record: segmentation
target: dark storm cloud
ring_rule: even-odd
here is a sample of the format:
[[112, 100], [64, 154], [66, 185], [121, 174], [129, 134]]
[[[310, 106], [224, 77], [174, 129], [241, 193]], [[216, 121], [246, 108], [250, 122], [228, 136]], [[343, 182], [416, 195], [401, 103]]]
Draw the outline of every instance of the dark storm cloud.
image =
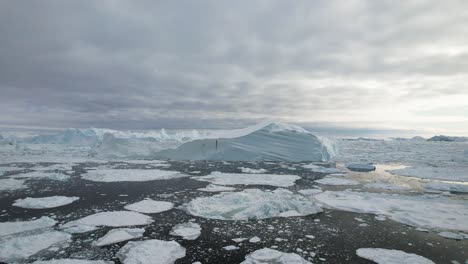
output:
[[[77, 127], [92, 126], [118, 128], [195, 127], [224, 127], [241, 126], [266, 118], [303, 123], [327, 120], [337, 125], [350, 111], [357, 114], [410, 100], [408, 95], [432, 98], [442, 95], [467, 95], [467, 89], [463, 87], [468, 66], [467, 27], [468, 18], [465, 1], [414, 1], [396, 4], [392, 1], [106, 1], [47, 1], [1, 1], [0, 6], [0, 124], [63, 127]], [[368, 121], [378, 126], [379, 117]], [[361, 123], [363, 116], [354, 120]]]

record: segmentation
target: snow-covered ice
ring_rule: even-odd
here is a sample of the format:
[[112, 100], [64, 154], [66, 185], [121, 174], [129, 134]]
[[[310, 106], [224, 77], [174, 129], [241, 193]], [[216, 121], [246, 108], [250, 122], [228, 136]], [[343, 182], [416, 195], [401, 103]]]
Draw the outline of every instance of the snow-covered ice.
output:
[[312, 163], [311, 164], [307, 164], [302, 166], [302, 167], [310, 170], [314, 172], [320, 173], [327, 174], [341, 173], [341, 171], [335, 168], [328, 168], [316, 165]]
[[75, 201], [79, 200], [79, 197], [54, 196], [53, 196], [48, 197], [34, 198], [28, 197], [23, 199], [19, 199], [14, 202], [13, 206], [30, 209], [42, 209], [53, 208], [63, 206], [74, 202]]
[[303, 195], [308, 196], [314, 195], [323, 191], [320, 189], [302, 189], [304, 190], [299, 190], [298, 192]]
[[188, 240], [194, 240], [198, 238], [200, 236], [201, 232], [201, 228], [199, 224], [191, 222], [187, 222], [187, 223], [178, 224], [172, 228], [170, 234], [174, 236], [181, 236], [183, 239]]
[[458, 184], [454, 183], [438, 182], [431, 182], [423, 185], [423, 187], [427, 189], [444, 191], [457, 192], [468, 193], [468, 184]]
[[451, 239], [459, 240], [468, 239], [468, 234], [460, 233], [456, 233], [448, 231], [442, 231], [444, 232], [439, 232], [438, 235], [446, 238]]
[[174, 206], [174, 204], [170, 202], [162, 201], [157, 201], [150, 199], [145, 199], [139, 202], [127, 205], [124, 208], [127, 210], [143, 213], [151, 214], [171, 210]]
[[398, 191], [407, 190], [408, 188], [398, 185], [389, 183], [379, 182], [371, 182], [373, 183], [368, 183], [363, 186], [364, 188], [373, 189], [391, 190]]
[[85, 225], [94, 226], [108, 226], [112, 227], [129, 226], [134, 226], [147, 225], [153, 222], [152, 218], [146, 215], [140, 213], [128, 211], [111, 211], [109, 212], [101, 212], [97, 213], [84, 217], [80, 219], [69, 222], [64, 225], [65, 228], [75, 226]]
[[209, 184], [204, 188], [200, 188], [197, 190], [208, 192], [229, 192], [234, 191], [237, 189], [233, 187], [222, 186], [213, 184]]
[[377, 215], [384, 215], [393, 220], [405, 224], [418, 227], [448, 229], [468, 231], [468, 203], [444, 197], [430, 195], [412, 196], [393, 194], [344, 191], [339, 192], [331, 191], [326, 191], [313, 196], [316, 200], [330, 207], [340, 210], [362, 213], [371, 213]]
[[432, 179], [463, 182], [468, 182], [468, 166], [435, 166], [425, 165], [421, 164], [421, 165], [412, 166], [399, 169], [392, 170], [388, 170], [390, 173], [402, 176], [416, 177], [419, 178]]
[[114, 229], [110, 230], [107, 234], [100, 238], [96, 241], [93, 244], [97, 246], [104, 246], [129, 240], [143, 237], [143, 235], [145, 231], [145, 229], [141, 228], [120, 228], [118, 229]]
[[352, 171], [363, 172], [367, 172], [376, 170], [376, 169], [375, 165], [367, 163], [348, 163], [347, 165], [346, 163], [346, 168], [347, 168]]
[[137, 182], [159, 180], [164, 180], [178, 178], [187, 176], [175, 171], [170, 171], [154, 169], [146, 169], [148, 170], [140, 169], [104, 169], [100, 170], [92, 170], [81, 176], [83, 179], [92, 181], [101, 182]]
[[71, 239], [71, 235], [63, 232], [55, 231], [48, 231], [42, 233], [25, 236], [17, 237], [13, 237], [7, 238], [0, 240], [0, 261], [8, 262], [12, 262], [26, 258], [32, 255], [37, 253], [42, 250], [48, 248], [53, 245], [59, 243], [62, 245]]
[[260, 264], [264, 263], [279, 264], [313, 264], [306, 260], [299, 255], [294, 253], [286, 253], [276, 250], [268, 248], [264, 248], [255, 251], [247, 255], [244, 261], [240, 264]]
[[303, 196], [295, 194], [290, 191], [283, 189], [277, 189], [273, 191], [264, 191], [257, 189], [249, 189], [239, 192], [227, 193], [223, 193], [208, 197], [201, 197], [193, 200], [184, 206], [188, 213], [196, 216], [213, 219], [230, 220], [262, 219], [281, 216], [300, 215], [304, 215], [315, 214], [321, 212], [321, 208]]
[[320, 184], [327, 185], [356, 185], [360, 183], [358, 182], [353, 180], [341, 178], [340, 178], [329, 177], [317, 180], [314, 181]]
[[176, 242], [174, 241], [165, 241], [154, 239], [153, 240], [137, 241], [129, 241], [126, 245], [122, 247], [116, 255], [122, 263], [127, 264], [173, 264], [178, 259], [185, 257], [186, 253], [186, 249]]
[[356, 254], [360, 257], [373, 261], [379, 264], [435, 264], [434, 262], [424, 257], [411, 253], [407, 253], [403, 251], [399, 250], [378, 248], [361, 248], [356, 250]]
[[18, 174], [11, 177], [17, 179], [19, 178], [36, 179], [44, 179], [62, 181], [69, 180], [70, 176], [60, 172], [50, 172], [38, 171], [35, 171], [31, 172], [21, 174]]
[[247, 173], [254, 174], [265, 173], [268, 171], [264, 169], [255, 169], [243, 167], [239, 167], [238, 169], [240, 169], [242, 173]]
[[0, 225], [0, 236], [5, 236], [22, 232], [54, 226], [57, 222], [55, 220], [48, 217], [41, 217], [41, 218], [34, 220], [27, 221], [5, 222], [1, 222]]
[[0, 191], [10, 191], [22, 189], [27, 188], [27, 187], [24, 180], [10, 179], [0, 179]]
[[35, 264], [112, 264], [115, 263], [111, 261], [95, 260], [75, 259], [51, 259], [53, 260], [36, 261], [32, 263]]
[[261, 241], [261, 239], [259, 237], [255, 236], [249, 239], [250, 244], [251, 243], [257, 243]]
[[267, 185], [281, 187], [289, 187], [294, 185], [296, 180], [299, 180], [301, 177], [294, 175], [287, 175], [265, 174], [247, 174], [225, 173], [214, 171], [210, 175], [202, 176], [196, 176], [190, 178], [200, 181], [206, 181], [218, 185]]

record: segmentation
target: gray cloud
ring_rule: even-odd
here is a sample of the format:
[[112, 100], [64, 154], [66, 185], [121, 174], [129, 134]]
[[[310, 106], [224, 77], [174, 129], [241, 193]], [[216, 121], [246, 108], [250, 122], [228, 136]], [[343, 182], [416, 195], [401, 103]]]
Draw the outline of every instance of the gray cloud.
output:
[[[127, 129], [169, 127], [230, 127], [241, 126], [267, 118], [303, 124], [326, 122], [332, 126], [383, 127], [393, 126], [397, 129], [424, 129], [436, 131], [439, 115], [428, 121], [425, 113], [423, 121], [419, 120], [422, 105], [444, 100], [450, 101], [450, 96], [467, 97], [468, 17], [465, 1], [413, 1], [396, 5], [393, 1], [237, 1], [61, 1], [48, 0], [38, 2], [4, 1], [0, 3], [0, 125], [67, 127], [94, 126]], [[404, 122], [397, 122], [400, 113], [407, 113]], [[468, 126], [460, 125], [459, 130], [468, 132]]]

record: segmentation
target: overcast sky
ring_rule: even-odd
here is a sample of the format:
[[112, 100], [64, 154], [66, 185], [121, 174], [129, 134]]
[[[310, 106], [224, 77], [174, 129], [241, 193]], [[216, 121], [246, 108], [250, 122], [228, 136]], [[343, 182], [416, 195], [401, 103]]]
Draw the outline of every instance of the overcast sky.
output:
[[427, 133], [468, 134], [468, 4], [467, 0], [429, 1], [309, 1], [251, 1], [204, 1], [94, 1], [15, 1], [0, 1], [0, 126], [27, 127], [105, 127], [117, 129], [238, 127], [266, 119], [295, 123], [310, 127], [423, 131]]

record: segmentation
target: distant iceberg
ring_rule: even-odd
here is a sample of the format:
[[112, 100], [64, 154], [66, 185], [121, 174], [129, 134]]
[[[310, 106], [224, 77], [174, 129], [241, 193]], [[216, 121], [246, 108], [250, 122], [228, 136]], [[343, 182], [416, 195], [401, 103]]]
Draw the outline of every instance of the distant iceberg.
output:
[[48, 144], [57, 144], [80, 145], [92, 145], [98, 142], [99, 138], [96, 132], [92, 128], [86, 129], [80, 129], [70, 128], [56, 134], [44, 135], [39, 135], [31, 137], [21, 139], [21, 141], [25, 143]]

